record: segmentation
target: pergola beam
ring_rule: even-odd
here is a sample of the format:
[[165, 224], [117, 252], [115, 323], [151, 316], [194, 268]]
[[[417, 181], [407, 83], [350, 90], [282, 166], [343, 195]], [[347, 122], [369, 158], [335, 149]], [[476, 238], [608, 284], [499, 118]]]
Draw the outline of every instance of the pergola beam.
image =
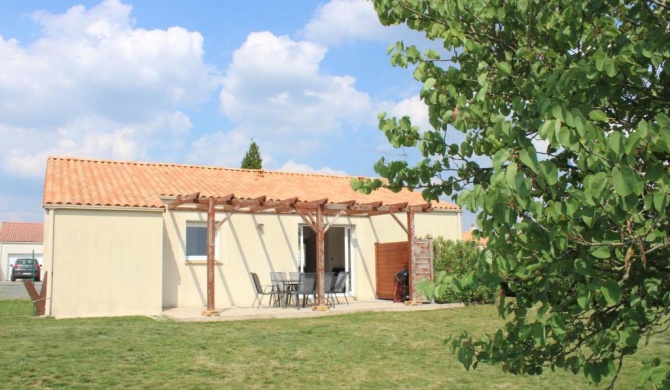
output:
[[267, 201], [260, 205], [254, 206], [249, 208], [249, 212], [256, 213], [263, 211], [271, 209], [276, 209], [275, 210], [282, 208], [287, 208], [292, 209], [292, 206], [296, 204], [298, 197], [289, 198], [289, 199], [274, 201]]
[[241, 208], [259, 206], [265, 202], [266, 198], [266, 196], [262, 196], [252, 199], [234, 199], [230, 200], [230, 204]]
[[327, 200], [327, 198], [323, 198], [318, 200], [306, 202], [296, 203], [294, 207], [296, 209], [304, 209], [315, 210], [326, 204]]

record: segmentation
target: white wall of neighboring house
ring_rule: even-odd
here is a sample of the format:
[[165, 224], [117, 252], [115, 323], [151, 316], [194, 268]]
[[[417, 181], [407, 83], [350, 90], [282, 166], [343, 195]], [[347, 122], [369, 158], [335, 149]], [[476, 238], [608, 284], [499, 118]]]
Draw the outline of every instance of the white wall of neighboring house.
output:
[[43, 265], [43, 243], [36, 243], [32, 242], [28, 243], [0, 243], [0, 281], [6, 281], [10, 280], [11, 270], [16, 260], [22, 258], [33, 258], [33, 257], [39, 261], [40, 265]]

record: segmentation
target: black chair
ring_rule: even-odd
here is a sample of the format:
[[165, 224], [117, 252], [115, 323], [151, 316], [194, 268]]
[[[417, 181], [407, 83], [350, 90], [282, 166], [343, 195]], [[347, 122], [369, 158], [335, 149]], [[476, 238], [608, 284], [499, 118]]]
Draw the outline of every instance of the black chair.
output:
[[256, 296], [252, 305], [252, 309], [256, 302], [256, 300], [260, 298], [258, 302], [258, 310], [262, 302], [263, 296], [270, 295], [270, 304], [272, 304], [272, 297], [275, 293], [272, 285], [262, 286], [258, 276], [255, 272], [252, 272], [251, 275], [254, 282], [255, 287], [256, 291]]
[[300, 295], [303, 295], [303, 307], [305, 307], [308, 295], [312, 295], [314, 300], [316, 300], [316, 294], [315, 290], [316, 280], [316, 273], [301, 273], [298, 283], [293, 293], [296, 299], [296, 306], [299, 310], [300, 306]]
[[338, 273], [331, 295], [334, 295], [339, 305], [339, 300], [336, 295], [342, 293], [348, 306], [349, 305], [348, 300], [346, 296], [346, 284], [348, 276], [348, 272], [345, 271]]

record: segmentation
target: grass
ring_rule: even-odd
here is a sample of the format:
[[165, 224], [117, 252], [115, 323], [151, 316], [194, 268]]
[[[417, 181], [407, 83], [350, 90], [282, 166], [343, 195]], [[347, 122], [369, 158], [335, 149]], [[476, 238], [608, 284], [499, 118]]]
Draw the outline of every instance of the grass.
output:
[[[225, 388], [276, 388], [299, 389], [323, 388], [410, 389], [545, 389], [549, 383], [552, 389], [594, 389], [582, 375], [546, 370], [542, 376], [515, 376], [502, 373], [499, 367], [484, 365], [472, 371], [465, 371], [443, 343], [445, 339], [466, 329], [477, 334], [492, 330], [499, 324], [494, 306], [476, 306], [457, 309], [419, 312], [364, 313], [316, 318], [260, 320], [207, 323], [181, 323], [142, 317], [55, 320], [51, 318], [34, 319], [30, 301], [0, 301], [0, 376], [3, 388], [180, 388], [188, 389]], [[617, 388], [628, 389], [637, 386], [637, 373], [644, 357], [670, 355], [670, 334], [652, 338], [650, 345], [625, 363]]]

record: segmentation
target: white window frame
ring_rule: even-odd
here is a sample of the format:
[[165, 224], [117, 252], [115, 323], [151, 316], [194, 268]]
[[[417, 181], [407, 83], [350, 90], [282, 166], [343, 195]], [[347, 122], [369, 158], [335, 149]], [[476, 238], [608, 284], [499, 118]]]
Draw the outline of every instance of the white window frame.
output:
[[[189, 227], [202, 227], [207, 228], [207, 223], [200, 221], [187, 221], [185, 226], [184, 237], [184, 255], [185, 261], [190, 263], [197, 262], [207, 262], [207, 255], [187, 255], [187, 250], [186, 246], [188, 246], [187, 233]], [[220, 252], [220, 242], [219, 233], [220, 231], [217, 227], [215, 234], [215, 261], [218, 261]]]

